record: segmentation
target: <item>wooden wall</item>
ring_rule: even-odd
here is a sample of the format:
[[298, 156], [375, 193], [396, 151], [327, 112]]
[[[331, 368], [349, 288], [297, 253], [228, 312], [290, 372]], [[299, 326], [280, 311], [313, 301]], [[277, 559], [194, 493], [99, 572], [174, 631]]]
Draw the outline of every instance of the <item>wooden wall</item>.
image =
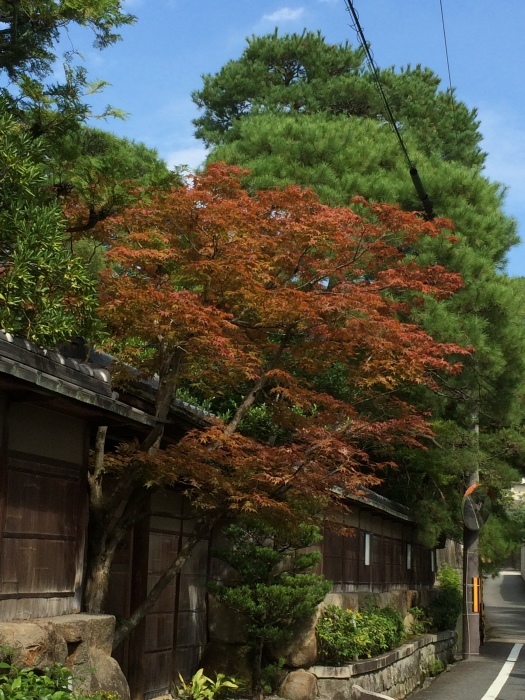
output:
[[[208, 544], [204, 541], [195, 550], [181, 572], [166, 589], [153, 609], [127, 642], [116, 651], [115, 656], [121, 665], [130, 683], [132, 698], [152, 698], [168, 692], [180, 673], [188, 679], [196, 670], [207, 640], [206, 587], [208, 560]], [[149, 517], [136, 528], [126, 547], [122, 549], [113, 567], [108, 612], [125, 616], [140, 603], [178, 553], [193, 525], [192, 514], [187, 501], [180, 495], [173, 492], [156, 493], [151, 501]]]
[[[348, 526], [351, 531], [346, 537], [328, 528], [324, 530], [322, 543], [323, 561], [322, 572], [326, 578], [334, 582], [334, 592], [350, 592], [359, 591], [382, 592], [398, 588], [416, 588], [431, 587], [435, 581], [432, 562], [432, 551], [417, 542], [415, 528], [412, 523], [397, 521], [379, 512], [364, 511], [356, 507], [354, 515], [349, 519]], [[368, 545], [369, 551], [369, 558], [367, 563], [365, 552]]]
[[[130, 684], [132, 700], [147, 700], [169, 692], [179, 673], [187, 679], [196, 671], [208, 637], [207, 618], [206, 582], [210, 574], [208, 543], [204, 541], [196, 550], [180, 574], [164, 592], [153, 610], [114, 654], [124, 671]], [[416, 543], [414, 524], [402, 522], [376, 511], [356, 507], [344, 523], [353, 531], [353, 535], [344, 537], [329, 529], [325, 530], [322, 545], [323, 559], [318, 571], [334, 582], [334, 592], [370, 591], [379, 592], [399, 588], [415, 588], [432, 586], [431, 551]], [[179, 494], [167, 491], [155, 494], [151, 500], [149, 516], [138, 525], [126, 544], [119, 552], [112, 571], [108, 612], [125, 618], [139, 604], [177, 554], [193, 525], [192, 514], [187, 501]], [[365, 539], [368, 533], [370, 537], [370, 562], [365, 562]], [[411, 567], [407, 568], [407, 545], [412, 548]]]
[[37, 618], [80, 611], [85, 532], [87, 511], [86, 484], [87, 429], [83, 421], [66, 417], [27, 403], [17, 403], [10, 406], [4, 400], [2, 414], [3, 439], [0, 460], [0, 620]]

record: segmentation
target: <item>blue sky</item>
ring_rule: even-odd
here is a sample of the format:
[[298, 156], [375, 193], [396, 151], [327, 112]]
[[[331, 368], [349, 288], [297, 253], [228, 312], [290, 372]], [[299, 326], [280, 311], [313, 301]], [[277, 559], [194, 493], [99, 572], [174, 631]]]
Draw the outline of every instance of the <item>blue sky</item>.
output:
[[[112, 84], [93, 104], [95, 112], [109, 103], [129, 113], [127, 121], [112, 120], [99, 126], [155, 148], [170, 165], [198, 166], [206, 155], [201, 143], [194, 139], [192, 121], [197, 112], [191, 100], [191, 92], [201, 86], [201, 74], [216, 72], [227, 61], [238, 57], [244, 49], [246, 36], [271, 32], [277, 26], [281, 32], [320, 30], [330, 42], [358, 43], [343, 0], [197, 0], [126, 0], [124, 7], [137, 16], [137, 24], [123, 29], [123, 41], [102, 52], [91, 49], [89, 32], [71, 31], [60, 43], [64, 51], [74, 48], [82, 52], [90, 77], [105, 79]], [[525, 3], [521, 0], [504, 0], [497, 4], [484, 0], [442, 0], [446, 26], [452, 82], [460, 99], [478, 110], [484, 137], [483, 148], [489, 153], [485, 175], [508, 186], [505, 209], [518, 220], [520, 235], [525, 239], [525, 103], [522, 75], [525, 64]], [[422, 64], [431, 68], [449, 85], [439, 0], [353, 0], [366, 36], [371, 45], [376, 62], [382, 67]], [[511, 275], [525, 275], [525, 244], [510, 252], [508, 270]]]

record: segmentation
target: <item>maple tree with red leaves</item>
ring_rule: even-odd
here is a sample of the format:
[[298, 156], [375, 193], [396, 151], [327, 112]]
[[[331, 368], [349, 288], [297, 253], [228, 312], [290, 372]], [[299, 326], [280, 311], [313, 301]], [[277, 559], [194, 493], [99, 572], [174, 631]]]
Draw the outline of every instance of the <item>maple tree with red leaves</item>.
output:
[[[103, 274], [100, 313], [110, 329], [113, 351], [143, 374], [160, 376], [155, 416], [166, 420], [171, 402], [181, 387], [202, 396], [235, 396], [234, 407], [226, 418], [213, 421], [209, 428], [190, 432], [177, 444], [161, 450], [162, 427], [153, 430], [140, 446], [124, 447], [118, 454], [106, 456], [106, 465], [126, 483], [124, 503], [119, 511], [129, 525], [139, 504], [144, 483], [180, 485], [200, 514], [193, 536], [145, 602], [117, 632], [116, 644], [138, 623], [183, 564], [193, 546], [225, 514], [272, 511], [291, 517], [295, 503], [315, 503], [318, 509], [343, 495], [378, 483], [382, 466], [392, 463], [388, 445], [403, 444], [418, 447], [431, 432], [427, 419], [403, 398], [406, 388], [415, 385], [435, 386], [439, 374], [460, 371], [459, 357], [469, 351], [456, 345], [438, 343], [410, 320], [411, 309], [425, 303], [425, 297], [446, 298], [460, 287], [460, 278], [439, 266], [421, 267], [408, 253], [422, 236], [450, 238], [450, 224], [442, 219], [430, 222], [392, 206], [356, 199], [351, 209], [323, 206], [312, 191], [293, 186], [280, 190], [249, 193], [242, 185], [245, 170], [216, 163], [187, 183], [130, 209], [104, 226], [110, 266]], [[117, 526], [107, 534], [90, 566], [86, 593], [87, 609], [94, 613], [102, 608], [114, 538], [121, 532]], [[274, 434], [264, 439], [245, 428], [253, 412], [262, 407]], [[98, 494], [97, 469], [90, 474], [92, 496]], [[92, 498], [92, 509], [100, 520], [97, 498]]]

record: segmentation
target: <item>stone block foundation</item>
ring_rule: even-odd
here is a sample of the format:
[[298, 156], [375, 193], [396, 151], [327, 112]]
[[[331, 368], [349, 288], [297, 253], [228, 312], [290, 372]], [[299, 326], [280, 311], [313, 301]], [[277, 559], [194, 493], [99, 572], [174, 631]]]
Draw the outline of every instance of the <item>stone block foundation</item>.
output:
[[299, 695], [303, 700], [359, 700], [361, 689], [373, 693], [383, 694], [397, 700], [401, 700], [422, 685], [436, 661], [448, 663], [454, 660], [456, 652], [457, 636], [455, 632], [448, 631], [440, 633], [424, 635], [376, 658], [357, 661], [351, 664], [339, 667], [314, 666], [289, 673], [283, 683], [280, 694], [289, 700], [298, 700]]

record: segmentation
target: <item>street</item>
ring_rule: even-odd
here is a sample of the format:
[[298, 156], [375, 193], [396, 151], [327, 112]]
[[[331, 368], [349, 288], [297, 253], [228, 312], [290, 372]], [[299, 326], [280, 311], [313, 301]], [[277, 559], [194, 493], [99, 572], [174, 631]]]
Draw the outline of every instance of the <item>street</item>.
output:
[[458, 662], [438, 677], [427, 687], [411, 695], [411, 700], [525, 700], [525, 651], [523, 647], [525, 643], [525, 583], [518, 572], [506, 571], [495, 579], [485, 580], [484, 591], [487, 643], [482, 646], [480, 656], [464, 661]]

